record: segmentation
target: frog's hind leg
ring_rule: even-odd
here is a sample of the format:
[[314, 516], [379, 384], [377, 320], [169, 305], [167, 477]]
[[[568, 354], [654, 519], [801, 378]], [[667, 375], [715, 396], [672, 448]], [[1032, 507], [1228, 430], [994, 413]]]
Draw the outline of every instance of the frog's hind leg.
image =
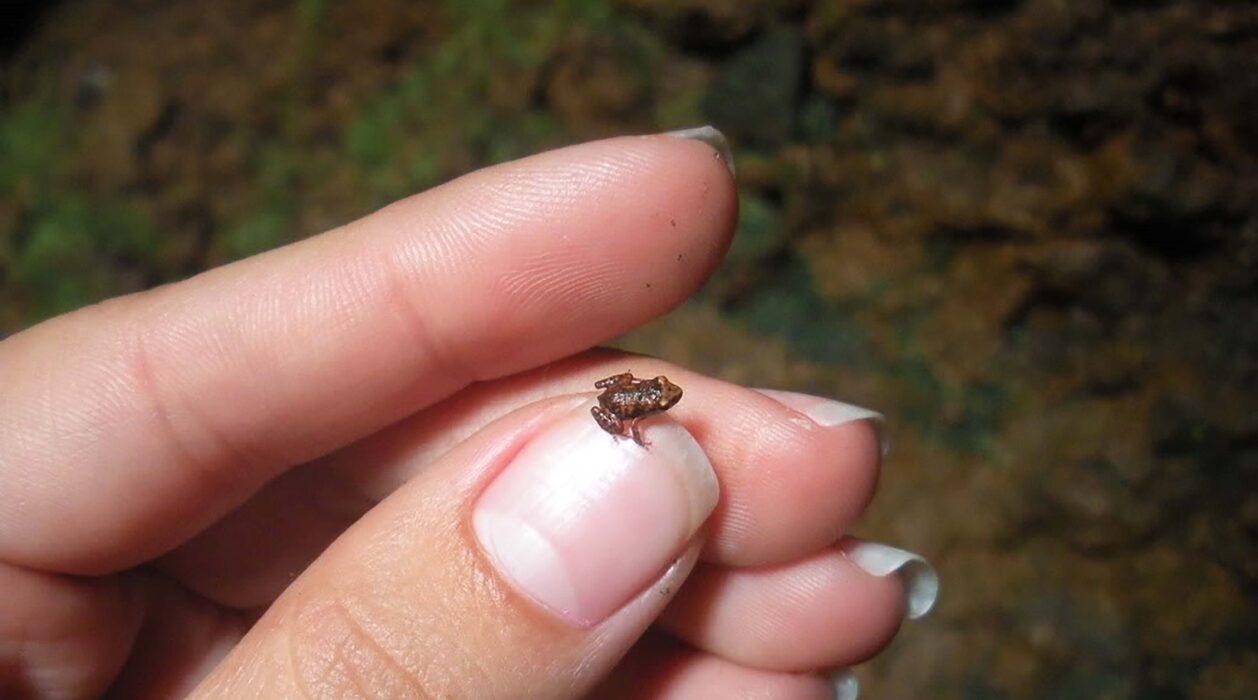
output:
[[633, 381], [633, 376], [631, 370], [627, 372], [610, 376], [601, 380], [598, 380], [594, 385], [596, 389], [603, 389], [627, 384]]

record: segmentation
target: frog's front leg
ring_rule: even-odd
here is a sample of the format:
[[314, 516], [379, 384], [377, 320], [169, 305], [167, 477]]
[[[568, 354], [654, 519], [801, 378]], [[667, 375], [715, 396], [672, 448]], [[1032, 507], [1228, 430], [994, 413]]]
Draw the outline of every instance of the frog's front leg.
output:
[[622, 420], [615, 414], [600, 405], [596, 405], [591, 408], [591, 412], [597, 424], [605, 431], [616, 436], [623, 436], [624, 428]]
[[647, 448], [648, 444], [644, 439], [640, 430], [639, 423], [642, 419], [642, 417], [638, 417], [630, 420], [630, 430], [634, 441], [639, 445]]

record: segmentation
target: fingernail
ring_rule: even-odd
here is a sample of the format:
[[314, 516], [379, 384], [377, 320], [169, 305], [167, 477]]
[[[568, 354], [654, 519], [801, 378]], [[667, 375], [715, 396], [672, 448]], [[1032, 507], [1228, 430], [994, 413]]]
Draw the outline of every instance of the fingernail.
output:
[[802, 393], [769, 389], [756, 389], [761, 393], [806, 416], [821, 426], [831, 427], [858, 420], [867, 420], [873, 426], [878, 436], [882, 456], [886, 456], [891, 448], [886, 429], [886, 420], [884, 415], [873, 410], [835, 400]]
[[841, 549], [847, 558], [869, 574], [880, 577], [898, 573], [903, 578], [906, 595], [906, 608], [908, 620], [917, 619], [929, 613], [935, 604], [939, 591], [939, 578], [934, 568], [924, 557], [908, 551], [877, 543], [849, 539], [842, 544]]
[[679, 139], [700, 141], [714, 149], [716, 158], [724, 163], [732, 176], [736, 175], [734, 160], [730, 146], [723, 133], [711, 125], [676, 130], [664, 134]]
[[829, 678], [835, 700], [856, 700], [859, 696], [860, 687], [859, 682], [855, 676], [848, 670], [842, 669], [829, 674]]
[[662, 417], [642, 425], [648, 448], [604, 432], [592, 419], [586, 404], [535, 435], [489, 486], [473, 508], [473, 529], [482, 547], [501, 575], [523, 594], [572, 625], [591, 626], [607, 618], [658, 577], [678, 558], [716, 505], [719, 487], [710, 463], [697, 442], [683, 427]]

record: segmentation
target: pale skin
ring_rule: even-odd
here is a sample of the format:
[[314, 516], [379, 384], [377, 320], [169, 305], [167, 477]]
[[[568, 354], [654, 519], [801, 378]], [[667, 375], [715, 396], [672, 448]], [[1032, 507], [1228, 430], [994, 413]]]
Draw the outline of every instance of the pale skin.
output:
[[[664, 313], [686, 299], [719, 264], [734, 228], [736, 204], [731, 177], [705, 144], [661, 136], [592, 142], [480, 171], [320, 236], [171, 285], [64, 315], [0, 342], [0, 645], [0, 696], [33, 697], [261, 697], [391, 696], [554, 697], [635, 692], [635, 697], [827, 697], [823, 671], [864, 660], [886, 645], [903, 618], [902, 587], [895, 577], [870, 577], [842, 557], [835, 545], [872, 498], [879, 465], [878, 437], [866, 422], [822, 429], [766, 395], [655, 360], [589, 349]], [[697, 436], [720, 482], [721, 500], [692, 549], [698, 560], [592, 629], [562, 624], [504, 583], [467, 533], [468, 511], [501, 455], [607, 377], [631, 367], [641, 377], [665, 376], [685, 389], [685, 400], [652, 421], [675, 420]], [[755, 616], [770, 624], [729, 624]]]

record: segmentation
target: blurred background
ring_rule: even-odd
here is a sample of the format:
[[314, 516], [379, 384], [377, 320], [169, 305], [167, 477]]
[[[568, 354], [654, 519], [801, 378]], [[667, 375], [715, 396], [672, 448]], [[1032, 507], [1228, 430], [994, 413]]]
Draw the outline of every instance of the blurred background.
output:
[[321, 231], [480, 166], [585, 139], [714, 123], [734, 141], [741, 192], [741, 227], [726, 265], [692, 303], [618, 343], [739, 382], [838, 396], [888, 413], [893, 444], [878, 498], [858, 534], [922, 551], [940, 567], [945, 592], [934, 616], [907, 626], [886, 654], [858, 670], [868, 697], [965, 699], [1078, 698], [1250, 699], [1258, 696], [1258, 105], [1258, 8], [1251, 3], [1101, 0], [612, 0], [564, 1], [68, 0], [6, 5], [0, 74], [0, 336], [101, 298], [160, 284]]

